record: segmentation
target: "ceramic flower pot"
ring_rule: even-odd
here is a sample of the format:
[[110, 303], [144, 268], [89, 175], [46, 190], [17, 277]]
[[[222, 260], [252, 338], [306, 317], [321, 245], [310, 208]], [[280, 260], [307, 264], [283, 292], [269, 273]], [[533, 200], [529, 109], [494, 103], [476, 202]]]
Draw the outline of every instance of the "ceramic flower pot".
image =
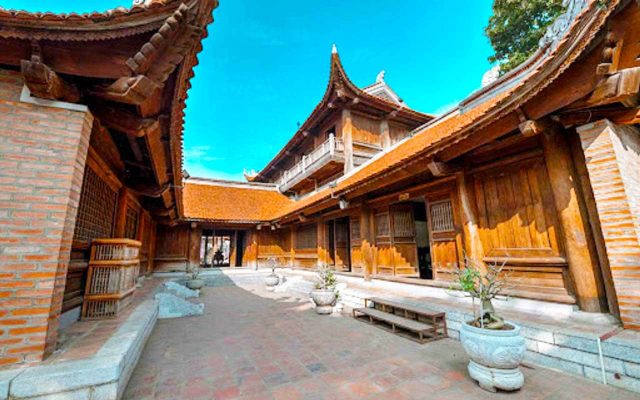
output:
[[514, 329], [502, 330], [494, 330], [478, 328], [464, 322], [460, 331], [460, 339], [465, 350], [471, 359], [468, 366], [468, 371], [471, 377], [478, 382], [483, 389], [494, 392], [498, 389], [509, 391], [520, 389], [524, 382], [524, 376], [518, 367], [523, 360], [526, 348], [524, 339], [520, 334], [520, 327], [512, 323], [507, 323]]
[[337, 296], [335, 291], [326, 289], [315, 289], [310, 294], [311, 298], [316, 306], [316, 312], [321, 315], [325, 315], [333, 313], [333, 305], [335, 304]]
[[189, 289], [196, 290], [201, 289], [204, 285], [204, 281], [201, 279], [189, 279], [188, 281], [187, 279], [186, 285]]
[[267, 291], [274, 291], [276, 286], [279, 284], [280, 280], [278, 276], [276, 274], [272, 273], [273, 274], [269, 274], [265, 279], [265, 283]]

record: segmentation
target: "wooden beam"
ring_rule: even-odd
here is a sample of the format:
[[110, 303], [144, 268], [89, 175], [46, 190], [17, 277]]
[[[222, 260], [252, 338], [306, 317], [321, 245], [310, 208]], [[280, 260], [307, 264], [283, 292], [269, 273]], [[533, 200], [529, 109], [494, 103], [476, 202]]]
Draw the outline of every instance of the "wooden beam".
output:
[[102, 104], [98, 105], [94, 105], [91, 109], [95, 117], [99, 119], [102, 125], [117, 132], [121, 132], [133, 137], [144, 137], [150, 132], [160, 131], [160, 125], [158, 119], [152, 118], [142, 118], [130, 111], [120, 107]]
[[41, 62], [39, 51], [39, 46], [35, 45], [36, 52], [32, 55], [30, 60], [22, 60], [20, 65], [22, 74], [25, 82], [30, 91], [32, 96], [45, 99], [77, 103], [80, 99], [80, 93], [76, 87], [66, 82], [54, 71], [48, 66]]
[[640, 124], [640, 107], [627, 108], [621, 107], [602, 109], [576, 110], [562, 113], [555, 116], [554, 118], [558, 120], [564, 127], [578, 126], [602, 119], [607, 119], [618, 125], [629, 125]]
[[532, 137], [537, 135], [543, 132], [543, 128], [538, 121], [532, 120], [527, 120], [519, 124], [519, 129], [522, 135], [526, 137]]
[[111, 84], [95, 86], [90, 90], [90, 94], [97, 97], [121, 103], [136, 105], [142, 105], [151, 97], [155, 95], [159, 96], [162, 89], [163, 85], [150, 79], [144, 75], [139, 75], [134, 77], [121, 77]]
[[436, 158], [432, 158], [427, 164], [429, 171], [436, 177], [443, 177], [451, 175], [459, 171], [461, 167], [457, 165], [450, 163], [441, 162]]
[[168, 165], [165, 146], [161, 139], [162, 131], [161, 129], [155, 129], [149, 131], [147, 135], [144, 136], [144, 140], [148, 149], [148, 154], [151, 160], [152, 168], [158, 184], [163, 185], [169, 181], [167, 171]]
[[628, 107], [637, 107], [640, 103], [640, 67], [635, 67], [622, 70], [601, 80], [587, 99], [578, 101], [569, 106], [569, 109], [581, 109], [611, 104], [616, 103], [620, 103]]

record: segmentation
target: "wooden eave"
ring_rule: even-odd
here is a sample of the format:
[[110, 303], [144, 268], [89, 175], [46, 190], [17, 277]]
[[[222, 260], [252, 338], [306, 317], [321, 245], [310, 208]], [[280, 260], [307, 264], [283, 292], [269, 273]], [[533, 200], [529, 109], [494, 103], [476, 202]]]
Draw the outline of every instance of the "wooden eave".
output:
[[[213, 21], [212, 13], [218, 4], [217, 0], [155, 0], [128, 9], [120, 8], [100, 13], [59, 15], [48, 13], [33, 13], [0, 9], [0, 46], [8, 50], [0, 54], [0, 65], [21, 69], [26, 85], [34, 97], [86, 104], [98, 122], [96, 143], [102, 144], [100, 150], [123, 182], [146, 201], [160, 222], [175, 223], [182, 212], [182, 179], [184, 106], [198, 53], [202, 48], [201, 41], [207, 34], [207, 25]], [[122, 150], [127, 150], [128, 158], [123, 155]]]
[[[366, 93], [350, 81], [342, 65], [339, 55], [336, 51], [331, 57], [330, 74], [326, 90], [321, 100], [295, 134], [270, 162], [254, 177], [251, 181], [266, 181], [272, 174], [273, 167], [289, 155], [299, 145], [307, 138], [309, 132], [313, 132], [318, 125], [330, 115], [345, 107], [357, 107], [370, 113], [377, 114], [381, 117], [386, 116], [414, 126], [424, 123], [434, 118], [431, 114], [425, 114]], [[357, 104], [353, 104], [353, 99], [357, 99]]]
[[[322, 190], [292, 204], [289, 208], [274, 216], [274, 220], [285, 220], [335, 206], [339, 197], [351, 199], [376, 189], [385, 182], [402, 180], [426, 170], [425, 166], [435, 158], [449, 160], [517, 129], [522, 120], [523, 111], [530, 107], [530, 113], [538, 118], [554, 113], [594, 91], [599, 82], [596, 73], [599, 56], [598, 40], [602, 39], [601, 31], [610, 17], [621, 7], [628, 5], [631, 1], [612, 1], [605, 7], [601, 7], [595, 2], [590, 3], [576, 18], [569, 29], [553, 49], [544, 49], [524, 66], [462, 102], [463, 106], [415, 130], [412, 137], [391, 151], [348, 176], [338, 180], [336, 188]], [[567, 94], [558, 78], [564, 74], [580, 89]]]

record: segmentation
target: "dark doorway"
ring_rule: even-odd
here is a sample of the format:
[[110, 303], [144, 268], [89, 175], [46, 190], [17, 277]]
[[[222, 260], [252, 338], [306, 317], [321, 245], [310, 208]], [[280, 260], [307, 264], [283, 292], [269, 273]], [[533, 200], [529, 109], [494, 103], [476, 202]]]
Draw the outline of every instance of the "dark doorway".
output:
[[428, 222], [426, 210], [426, 205], [425, 200], [421, 199], [414, 202], [415, 238], [417, 250], [419, 277], [422, 279], [433, 279], [433, 272], [431, 256], [428, 226]]
[[245, 232], [243, 231], [237, 231], [236, 244], [235, 242], [236, 250], [236, 255], [235, 266], [242, 266], [243, 259], [244, 253], [244, 248]]
[[230, 266], [232, 245], [233, 231], [220, 231], [205, 229], [202, 233], [201, 239], [200, 256], [200, 265], [205, 268], [212, 267], [226, 267]]

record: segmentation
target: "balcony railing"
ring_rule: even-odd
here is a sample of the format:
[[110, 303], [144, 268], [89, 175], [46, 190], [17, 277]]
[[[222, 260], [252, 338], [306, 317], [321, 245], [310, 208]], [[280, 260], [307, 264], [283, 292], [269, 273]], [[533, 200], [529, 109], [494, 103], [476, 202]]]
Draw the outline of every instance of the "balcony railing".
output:
[[302, 159], [291, 168], [283, 173], [278, 182], [281, 191], [286, 191], [304, 179], [312, 175], [330, 162], [335, 161], [344, 162], [344, 145], [341, 139], [336, 138], [332, 133], [327, 140], [307, 155], [303, 155]]

